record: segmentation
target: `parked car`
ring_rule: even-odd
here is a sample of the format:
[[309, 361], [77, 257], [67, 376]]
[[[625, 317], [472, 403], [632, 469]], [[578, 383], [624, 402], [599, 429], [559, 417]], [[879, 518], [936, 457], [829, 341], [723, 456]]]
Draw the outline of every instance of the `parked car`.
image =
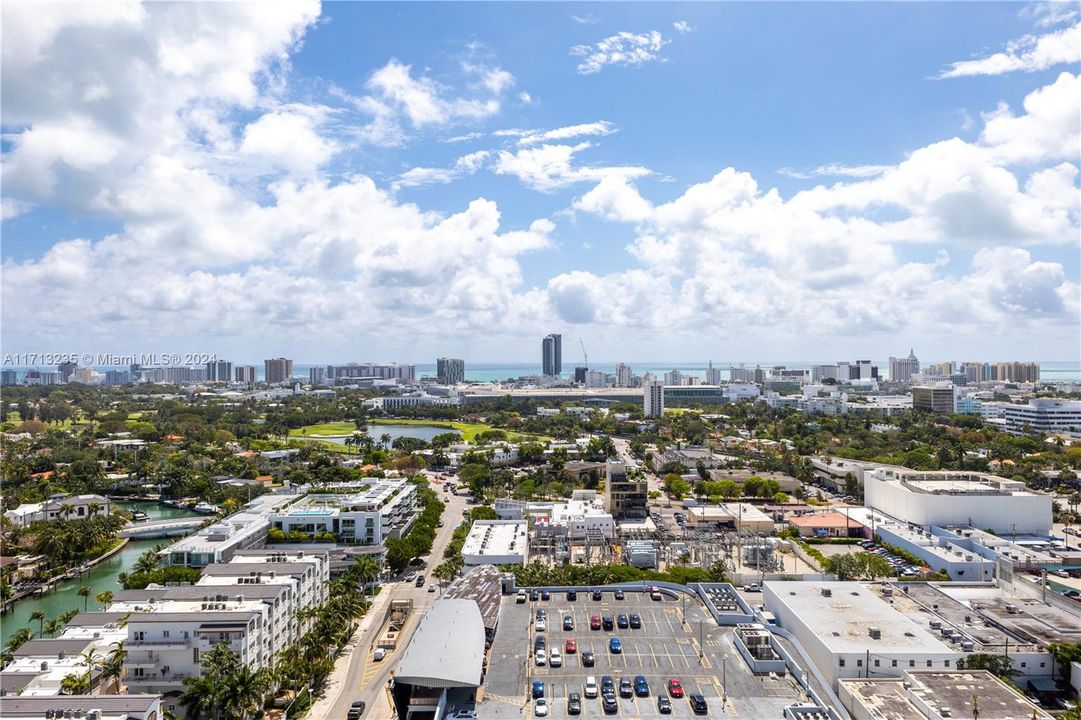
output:
[[614, 621], [612, 616], [607, 615], [603, 617], [602, 624], [604, 630], [612, 630], [614, 627]]
[[554, 647], [550, 650], [549, 661], [549, 667], [561, 667], [562, 663], [562, 655], [558, 647]]
[[696, 715], [704, 715], [708, 713], [708, 706], [704, 697], [700, 694], [693, 694], [689, 696], [690, 707]]
[[540, 647], [535, 652], [535, 666], [542, 666], [546, 665], [547, 661], [547, 653], [545, 647]]
[[628, 677], [624, 677], [620, 679], [619, 688], [619, 693], [620, 697], [628, 698], [633, 697], [634, 693], [632, 682]]
[[591, 650], [587, 650], [582, 652], [580, 656], [582, 665], [585, 667], [593, 667], [595, 664], [595, 659], [594, 654]]
[[530, 601], [536, 602], [538, 600], [539, 594], [536, 589], [531, 589], [529, 593], [529, 597]]
[[609, 647], [610, 653], [615, 654], [622, 654], [622, 644], [620, 638], [616, 637], [612, 637], [609, 642]]
[[577, 651], [577, 645], [575, 639], [570, 638], [566, 640], [564, 650], [566, 654], [575, 654]]
[[608, 693], [614, 694], [615, 690], [614, 682], [612, 676], [602, 676], [601, 683], [601, 695]]
[[625, 596], [624, 591], [622, 590], [618, 590], [618, 589], [614, 592], [614, 596], [615, 600], [624, 600]]
[[419, 588], [424, 586], [425, 582], [425, 577], [422, 573], [416, 576], [415, 582], [415, 586]]
[[539, 698], [544, 696], [545, 692], [545, 683], [541, 680], [537, 680], [532, 683], [531, 690], [533, 698]]
[[643, 675], [636, 675], [634, 682], [634, 691], [636, 696], [643, 697], [649, 696], [650, 692], [648, 683]]
[[629, 622], [627, 614], [619, 614], [617, 618], [617, 627], [620, 629], [627, 629], [629, 626]]
[[541, 600], [544, 601], [548, 601], [550, 598], [550, 592], [547, 590], [542, 590], [540, 593]]
[[579, 693], [575, 692], [571, 692], [568, 696], [567, 705], [567, 711], [569, 715], [577, 715], [581, 714], [582, 707], [581, 704], [581, 697]]
[[590, 619], [590, 630], [601, 630], [601, 615], [592, 615]]
[[577, 595], [576, 591], [568, 591], [566, 595], [568, 601], [576, 601], [577, 597]]
[[602, 600], [602, 592], [595, 588], [592, 592], [592, 601], [598, 601]]
[[546, 622], [545, 618], [538, 618], [535, 623], [535, 628], [538, 632], [542, 632], [546, 631]]
[[520, 589], [517, 593], [516, 599], [516, 603], [521, 604], [526, 603], [527, 599], [526, 591], [524, 589]]
[[668, 697], [664, 695], [660, 695], [658, 698], [658, 712], [662, 714], [672, 714], [672, 706]]
[[437, 590], [437, 586], [434, 584], [429, 584], [427, 592], [431, 593], [435, 593]]
[[618, 704], [614, 694], [609, 693], [602, 696], [602, 707], [605, 714], [616, 714], [618, 711]]
[[651, 586], [650, 591], [650, 596], [651, 600], [656, 601], [662, 600], [662, 596], [659, 587], [655, 586]]
[[592, 698], [597, 696], [598, 692], [598, 685], [595, 676], [587, 676], [584, 686], [584, 693], [586, 698]]
[[680, 698], [684, 697], [684, 691], [680, 680], [671, 677], [668, 681], [668, 691], [670, 696], [674, 698]]
[[629, 615], [629, 625], [631, 629], [640, 629], [642, 626], [641, 617], [637, 614], [633, 614], [633, 613]]
[[535, 717], [546, 717], [548, 714], [548, 701], [544, 698], [538, 698], [535, 703], [534, 714]]
[[564, 616], [563, 621], [563, 631], [572, 631], [574, 628], [574, 621], [573, 616], [568, 614]]
[[743, 586], [743, 592], [761, 592], [761, 586], [757, 583], [754, 583]]
[[386, 649], [381, 647], [374, 649], [373, 656], [373, 661], [381, 661], [385, 658], [386, 654]]

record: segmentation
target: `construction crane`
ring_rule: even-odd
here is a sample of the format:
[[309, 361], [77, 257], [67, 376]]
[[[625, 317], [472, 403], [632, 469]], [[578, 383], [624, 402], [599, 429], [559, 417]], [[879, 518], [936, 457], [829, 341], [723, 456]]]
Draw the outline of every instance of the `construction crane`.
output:
[[583, 355], [583, 363], [587, 370], [589, 366], [588, 361], [588, 355], [585, 348], [584, 343], [581, 337], [579, 339]]

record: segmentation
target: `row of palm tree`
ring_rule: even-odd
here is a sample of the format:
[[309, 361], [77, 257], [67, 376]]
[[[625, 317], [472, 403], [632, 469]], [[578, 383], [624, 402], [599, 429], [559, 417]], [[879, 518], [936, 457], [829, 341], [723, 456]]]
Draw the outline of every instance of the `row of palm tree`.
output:
[[116, 515], [94, 514], [86, 518], [74, 520], [59, 520], [36, 523], [31, 526], [30, 532], [33, 536], [33, 549], [37, 553], [45, 556], [51, 565], [69, 565], [82, 562], [91, 558], [102, 550], [104, 545], [115, 539], [117, 533], [125, 524], [124, 519]]

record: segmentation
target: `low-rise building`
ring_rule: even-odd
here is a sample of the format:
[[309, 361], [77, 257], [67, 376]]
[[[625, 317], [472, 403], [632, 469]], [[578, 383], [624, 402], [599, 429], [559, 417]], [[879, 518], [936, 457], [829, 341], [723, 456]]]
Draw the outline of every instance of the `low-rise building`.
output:
[[407, 532], [416, 511], [417, 485], [401, 479], [372, 479], [367, 482], [350, 487], [333, 488], [336, 492], [314, 492], [289, 506], [273, 510], [269, 515], [269, 526], [286, 534], [299, 533], [309, 536], [329, 534], [342, 544], [381, 545], [388, 538], [401, 536]]
[[98, 695], [46, 697], [11, 695], [0, 697], [0, 717], [13, 720], [44, 720], [60, 717], [94, 718], [94, 720], [159, 720], [163, 718], [161, 697], [157, 695], [141, 694], [126, 694], [122, 695]]
[[168, 565], [185, 565], [191, 567], [204, 567], [213, 563], [227, 562], [237, 551], [264, 544], [270, 522], [265, 514], [252, 512], [238, 512], [220, 521], [201, 529], [195, 533], [174, 543], [158, 553]]
[[962, 653], [948, 647], [922, 627], [875, 595], [867, 586], [857, 582], [795, 581], [767, 581], [762, 591], [766, 610], [772, 613], [781, 627], [793, 634], [822, 675], [836, 689], [839, 678], [878, 677], [899, 677], [906, 671], [916, 669], [953, 670]]
[[528, 524], [525, 520], [479, 520], [474, 522], [462, 547], [461, 553], [466, 567], [482, 565], [527, 564], [529, 555]]
[[854, 519], [848, 514], [836, 512], [819, 513], [789, 517], [788, 523], [792, 528], [796, 529], [801, 537], [854, 538], [871, 538], [871, 528], [867, 527]]
[[721, 526], [733, 529], [749, 531], [759, 533], [771, 533], [774, 529], [774, 519], [765, 513], [757, 507], [749, 503], [734, 502], [711, 505], [697, 505], [686, 508], [687, 524], [694, 528], [710, 526]]
[[107, 515], [111, 509], [110, 501], [106, 497], [94, 494], [72, 495], [57, 494], [40, 503], [25, 503], [5, 512], [4, 516], [18, 527], [24, 528], [35, 522], [71, 519], [84, 519], [93, 515]]
[[939, 720], [943, 718], [977, 718], [984, 720], [1051, 720], [1051, 716], [986, 670], [946, 671], [905, 671], [899, 679], [886, 679], [874, 677], [839, 680], [839, 698], [854, 720]]

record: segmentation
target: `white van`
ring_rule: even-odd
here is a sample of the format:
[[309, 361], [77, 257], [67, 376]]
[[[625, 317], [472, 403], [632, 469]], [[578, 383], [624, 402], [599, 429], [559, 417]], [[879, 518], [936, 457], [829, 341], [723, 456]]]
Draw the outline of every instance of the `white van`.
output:
[[386, 651], [385, 648], [380, 647], [375, 649], [373, 653], [373, 661], [380, 661], [384, 659], [386, 655]]
[[598, 685], [595, 676], [587, 676], [584, 687], [584, 695], [588, 698], [595, 698], [598, 693]]

